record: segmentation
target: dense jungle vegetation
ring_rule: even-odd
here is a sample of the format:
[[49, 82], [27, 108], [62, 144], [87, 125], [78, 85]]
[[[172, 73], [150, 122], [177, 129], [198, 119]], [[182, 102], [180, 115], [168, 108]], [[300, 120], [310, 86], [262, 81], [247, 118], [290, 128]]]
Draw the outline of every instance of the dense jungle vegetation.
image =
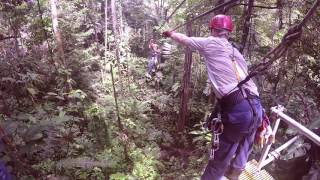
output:
[[[199, 179], [208, 160], [208, 152], [210, 136], [202, 126], [215, 104], [215, 98], [208, 83], [205, 65], [198, 53], [193, 52], [190, 64], [190, 74], [185, 63], [185, 49], [172, 41], [161, 37], [161, 31], [169, 30], [227, 1], [221, 0], [188, 0], [176, 9], [183, 0], [0, 0], [0, 111], [1, 161], [15, 179], [108, 179], [113, 180], [136, 179]], [[287, 114], [310, 129], [320, 128], [320, 7], [315, 12], [302, 28], [300, 36], [295, 37], [282, 55], [263, 73], [255, 77], [264, 107], [268, 113], [270, 108], [279, 104], [284, 106]], [[224, 13], [232, 16], [235, 26], [231, 39], [244, 55], [250, 67], [260, 63], [262, 58], [282, 41], [289, 28], [301, 21], [309, 10], [317, 0], [241, 0], [219, 9], [208, 15], [194, 21], [175, 31], [196, 36], [209, 36], [208, 21], [216, 13]], [[302, 137], [275, 161], [265, 168], [277, 179], [286, 180], [320, 178], [320, 158], [312, 155], [311, 150], [317, 155], [320, 151], [314, 151], [317, 146]], [[149, 53], [148, 43], [152, 37], [162, 50], [159, 63], [151, 78], [146, 76]], [[296, 135], [297, 131], [281, 122], [273, 149]], [[254, 148], [251, 158], [259, 159], [261, 150]]]

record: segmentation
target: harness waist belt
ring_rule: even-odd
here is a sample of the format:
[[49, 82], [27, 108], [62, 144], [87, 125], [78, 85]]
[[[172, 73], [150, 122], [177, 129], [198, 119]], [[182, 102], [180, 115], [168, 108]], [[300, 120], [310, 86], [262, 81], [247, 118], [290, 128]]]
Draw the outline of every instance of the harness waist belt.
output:
[[[240, 90], [237, 90], [223, 97], [219, 100], [218, 100], [222, 109], [228, 108], [232, 108], [235, 105], [241, 102], [246, 99], [242, 94]], [[259, 96], [255, 95], [252, 93], [247, 89], [244, 90], [249, 100], [250, 99], [260, 99]]]

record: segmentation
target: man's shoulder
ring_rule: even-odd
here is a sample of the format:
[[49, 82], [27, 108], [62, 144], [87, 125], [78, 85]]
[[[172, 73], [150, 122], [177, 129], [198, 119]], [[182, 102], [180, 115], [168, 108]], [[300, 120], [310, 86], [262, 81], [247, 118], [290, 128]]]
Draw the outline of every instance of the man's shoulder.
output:
[[216, 37], [212, 36], [209, 36], [204, 38], [207, 43], [222, 44], [226, 44], [226, 41], [221, 38]]
[[211, 36], [207, 36], [209, 37], [192, 37], [192, 38], [200, 40], [210, 40]]
[[194, 41], [203, 45], [205, 45], [209, 43], [211, 43], [209, 42], [213, 40], [209, 37], [191, 37], [193, 41]]

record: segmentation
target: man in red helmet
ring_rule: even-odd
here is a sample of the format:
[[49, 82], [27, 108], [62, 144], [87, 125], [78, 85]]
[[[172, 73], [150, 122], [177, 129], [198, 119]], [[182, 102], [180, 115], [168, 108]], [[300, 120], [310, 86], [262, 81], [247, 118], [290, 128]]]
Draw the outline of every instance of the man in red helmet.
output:
[[197, 50], [204, 58], [207, 69], [208, 76], [213, 85], [213, 89], [221, 108], [221, 119], [224, 126], [224, 130], [220, 137], [219, 149], [214, 154], [214, 158], [210, 160], [201, 178], [203, 180], [218, 180], [224, 175], [231, 179], [237, 179], [245, 167], [249, 154], [251, 148], [254, 141], [255, 131], [261, 122], [262, 114], [262, 109], [257, 88], [251, 79], [239, 88], [237, 86], [240, 81], [244, 80], [248, 73], [247, 65], [241, 53], [235, 48], [231, 44], [228, 40], [229, 36], [233, 29], [232, 21], [230, 16], [222, 15], [216, 15], [210, 20], [209, 27], [211, 31], [211, 36], [207, 37], [189, 37], [183, 34], [170, 31], [163, 32], [163, 36], [168, 37], [194, 50]]

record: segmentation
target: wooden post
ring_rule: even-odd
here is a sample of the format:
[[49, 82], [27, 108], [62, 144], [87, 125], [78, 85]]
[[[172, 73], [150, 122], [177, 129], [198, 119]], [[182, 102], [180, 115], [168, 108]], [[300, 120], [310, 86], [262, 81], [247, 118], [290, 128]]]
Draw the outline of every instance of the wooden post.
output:
[[[179, 131], [183, 131], [185, 126], [188, 122], [189, 118], [188, 103], [190, 91], [191, 72], [192, 60], [192, 51], [188, 48], [186, 48], [185, 51], [185, 57], [184, 72], [182, 84], [182, 91], [180, 105], [179, 120], [177, 124], [177, 130]], [[187, 34], [188, 36], [192, 36], [192, 26], [191, 22], [187, 24], [186, 28]], [[187, 20], [190, 19], [188, 16]]]

